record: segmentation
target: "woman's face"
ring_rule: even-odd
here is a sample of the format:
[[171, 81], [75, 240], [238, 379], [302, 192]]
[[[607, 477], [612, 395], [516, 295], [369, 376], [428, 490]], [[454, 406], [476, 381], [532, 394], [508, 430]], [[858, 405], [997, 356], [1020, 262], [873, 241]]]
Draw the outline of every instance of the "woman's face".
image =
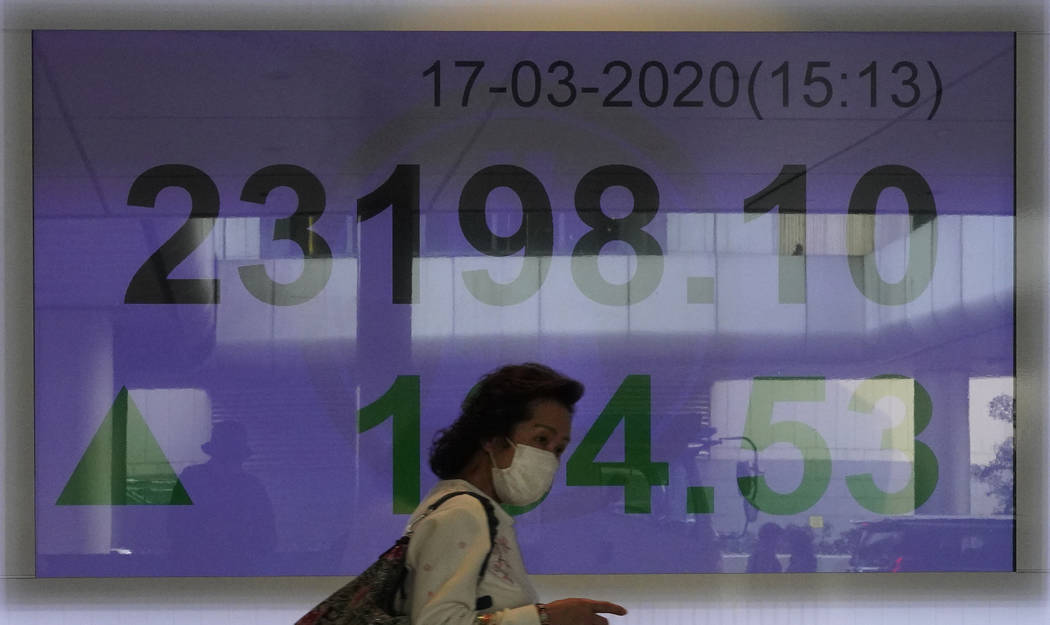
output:
[[[517, 424], [512, 431], [510, 438], [515, 444], [524, 444], [551, 452], [560, 458], [570, 441], [571, 425], [571, 413], [565, 406], [556, 400], [545, 399], [534, 402], [530, 411], [530, 418]], [[492, 440], [488, 445], [498, 467], [503, 468], [509, 467], [514, 455], [514, 448], [504, 441]]]

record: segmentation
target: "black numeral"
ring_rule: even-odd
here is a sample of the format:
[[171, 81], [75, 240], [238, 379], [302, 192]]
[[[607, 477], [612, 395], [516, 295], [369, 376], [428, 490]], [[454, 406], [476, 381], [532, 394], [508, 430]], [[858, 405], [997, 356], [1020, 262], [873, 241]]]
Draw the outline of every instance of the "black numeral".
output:
[[320, 181], [309, 171], [299, 166], [283, 164], [265, 167], [254, 173], [243, 186], [241, 201], [264, 204], [269, 193], [275, 188], [284, 187], [292, 189], [298, 197], [297, 210], [289, 217], [275, 220], [272, 240], [290, 240], [298, 245], [304, 256], [303, 268], [299, 277], [291, 283], [278, 283], [271, 278], [262, 264], [242, 266], [238, 270], [242, 282], [248, 291], [259, 300], [273, 305], [286, 306], [301, 304], [318, 295], [328, 282], [332, 269], [332, 252], [326, 241], [311, 228], [325, 210], [325, 191]]
[[219, 302], [219, 281], [215, 279], [178, 279], [169, 277], [170, 273], [192, 253], [208, 236], [214, 227], [220, 203], [218, 190], [213, 182], [204, 172], [191, 166], [178, 164], [168, 164], [151, 168], [135, 179], [128, 193], [128, 205], [153, 208], [158, 194], [167, 187], [183, 188], [190, 195], [191, 209], [186, 222], [163, 244], [154, 252], [132, 277], [125, 294], [125, 304], [214, 304]]

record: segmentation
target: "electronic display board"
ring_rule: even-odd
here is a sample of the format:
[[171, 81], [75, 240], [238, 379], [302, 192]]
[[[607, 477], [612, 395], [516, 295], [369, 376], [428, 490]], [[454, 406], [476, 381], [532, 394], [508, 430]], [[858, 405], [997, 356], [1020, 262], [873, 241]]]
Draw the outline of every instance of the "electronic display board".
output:
[[890, 571], [1013, 570], [1014, 186], [1014, 37], [1012, 33], [793, 33], [36, 31], [33, 40], [33, 166], [37, 575], [42, 576], [288, 575], [356, 574], [396, 537], [434, 478], [426, 466], [428, 445], [481, 375], [505, 363], [542, 362], [580, 380], [588, 388], [574, 415], [573, 440], [546, 500], [518, 514], [518, 535], [531, 573], [677, 573], [757, 570]]

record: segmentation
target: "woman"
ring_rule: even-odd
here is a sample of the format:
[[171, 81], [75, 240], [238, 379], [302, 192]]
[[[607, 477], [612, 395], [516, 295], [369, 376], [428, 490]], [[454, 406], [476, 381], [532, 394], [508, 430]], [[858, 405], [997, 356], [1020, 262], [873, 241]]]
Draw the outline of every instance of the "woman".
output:
[[[484, 376], [463, 402], [459, 418], [448, 428], [438, 433], [431, 449], [430, 466], [440, 480], [412, 514], [415, 519], [443, 494], [467, 490], [484, 496], [499, 504], [526, 506], [542, 499], [550, 488], [562, 454], [569, 441], [572, 409], [583, 393], [583, 385], [541, 364], [508, 365]], [[414, 625], [605, 625], [604, 613], [623, 615], [627, 611], [617, 604], [578, 598], [563, 599], [543, 605], [525, 572], [511, 516], [494, 505], [498, 525], [495, 540], [490, 540], [488, 518], [481, 502], [473, 496], [463, 495], [451, 498], [415, 525], [407, 556], [406, 600], [404, 607]], [[488, 561], [482, 578], [477, 577], [487, 556]]]

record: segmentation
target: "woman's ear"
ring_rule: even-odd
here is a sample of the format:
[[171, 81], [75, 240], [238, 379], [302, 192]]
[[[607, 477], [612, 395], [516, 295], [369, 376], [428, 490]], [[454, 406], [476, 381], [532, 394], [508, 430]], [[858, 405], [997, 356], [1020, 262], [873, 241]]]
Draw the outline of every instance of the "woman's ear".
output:
[[495, 436], [484, 441], [481, 448], [488, 454], [494, 454], [510, 446], [505, 437]]

